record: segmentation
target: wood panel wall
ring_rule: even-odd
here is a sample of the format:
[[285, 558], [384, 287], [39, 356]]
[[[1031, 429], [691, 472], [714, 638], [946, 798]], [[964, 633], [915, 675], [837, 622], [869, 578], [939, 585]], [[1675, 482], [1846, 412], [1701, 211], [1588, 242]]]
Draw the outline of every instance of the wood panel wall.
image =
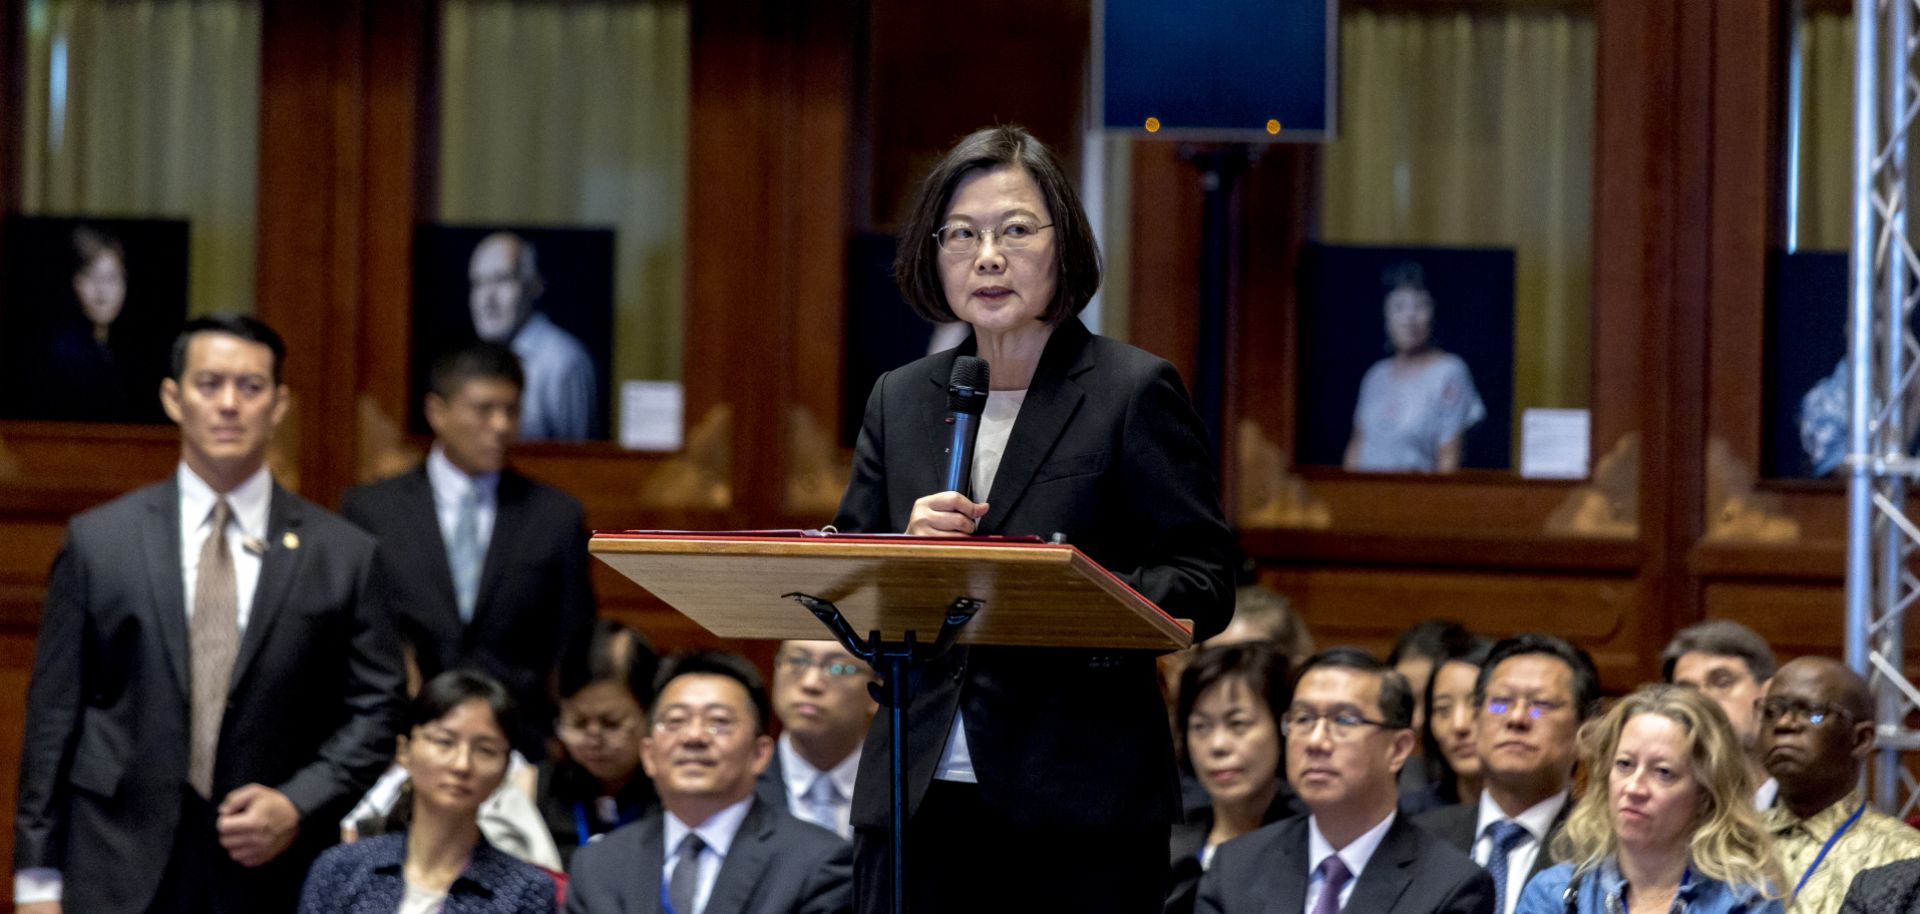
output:
[[[1452, 615], [1494, 634], [1538, 627], [1574, 637], [1593, 651], [1612, 690], [1657, 674], [1657, 651], [1674, 629], [1707, 616], [1741, 618], [1789, 653], [1839, 651], [1841, 495], [1835, 486], [1757, 484], [1764, 273], [1776, 148], [1779, 0], [1715, 0], [1709, 4], [1599, 3], [1593, 372], [1595, 456], [1626, 440], [1639, 445], [1619, 474], [1625, 492], [1471, 472], [1437, 480], [1300, 470], [1292, 477], [1328, 509], [1329, 524], [1252, 527], [1242, 537], [1266, 581], [1292, 596], [1321, 641], [1383, 648], [1404, 625], [1424, 616]], [[594, 527], [742, 527], [825, 523], [832, 504], [795, 485], [799, 415], [836, 427], [840, 354], [847, 231], [886, 226], [921, 168], [948, 140], [985, 121], [1022, 120], [1073, 155], [1079, 124], [1088, 0], [988, 4], [1015, 22], [985, 59], [951, 54], [952, 24], [909, 0], [706, 0], [693, 4], [693, 88], [687, 206], [687, 422], [719, 417], [701, 455], [633, 455], [610, 445], [528, 445], [516, 462], [582, 497]], [[432, 188], [433, 8], [429, 0], [265, 0], [258, 312], [287, 336], [297, 411], [274, 457], [280, 475], [322, 504], [415, 454], [423, 442], [405, 435], [412, 227]], [[170, 472], [178, 451], [171, 429], [0, 422], [0, 785], [14, 782], [23, 698], [45, 577], [67, 516]], [[1314, 152], [1284, 146], [1262, 151], [1238, 181], [1226, 433], [1222, 462], [1229, 513], [1240, 513], [1248, 483], [1240, 419], [1290, 450], [1296, 398], [1293, 268], [1310, 223]], [[1182, 147], [1141, 141], [1134, 150], [1131, 337], [1192, 373], [1197, 365], [1200, 183]], [[664, 648], [716, 642], [604, 569], [594, 578], [605, 610], [640, 625]], [[1585, 497], [1630, 505], [1624, 534], [1548, 532], [1558, 509]], [[20, 0], [13, 0], [0, 44], [0, 72], [17, 73]], [[697, 498], [662, 498], [666, 479], [704, 480]], [[11, 175], [17, 132], [0, 131], [0, 175]], [[771, 645], [735, 645], [765, 663]], [[0, 816], [11, 817], [11, 791], [0, 790]], [[1, 123], [18, 101], [0, 92]]]

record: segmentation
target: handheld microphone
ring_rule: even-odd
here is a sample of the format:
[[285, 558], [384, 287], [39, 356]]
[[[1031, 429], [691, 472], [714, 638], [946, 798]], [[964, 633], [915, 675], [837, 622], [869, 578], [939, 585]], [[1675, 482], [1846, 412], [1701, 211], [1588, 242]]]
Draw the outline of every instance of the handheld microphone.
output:
[[945, 454], [944, 490], [957, 491], [971, 499], [970, 484], [975, 445], [980, 419], [988, 398], [989, 366], [985, 360], [972, 356], [958, 356], [954, 362], [948, 390], [948, 412], [943, 422], [950, 427], [951, 435]]

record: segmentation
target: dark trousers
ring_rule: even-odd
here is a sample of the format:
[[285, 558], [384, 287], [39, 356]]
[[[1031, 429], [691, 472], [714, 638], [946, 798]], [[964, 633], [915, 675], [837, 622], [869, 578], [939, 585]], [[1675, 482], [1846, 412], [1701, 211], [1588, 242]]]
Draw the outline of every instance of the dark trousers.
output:
[[183, 786], [181, 816], [171, 854], [149, 912], [155, 914], [290, 914], [297, 908], [299, 892], [311, 855], [303, 855], [300, 841], [283, 856], [258, 868], [245, 868], [235, 863], [220, 845], [216, 825], [217, 805]]
[[[908, 826], [905, 911], [917, 914], [1011, 911], [1085, 912], [1103, 914], [1158, 914], [1165, 899], [1170, 826], [1119, 828], [1020, 828], [984, 805], [977, 786], [935, 780]], [[888, 830], [860, 828], [855, 835], [855, 910], [861, 914], [884, 914], [889, 910], [890, 848]]]

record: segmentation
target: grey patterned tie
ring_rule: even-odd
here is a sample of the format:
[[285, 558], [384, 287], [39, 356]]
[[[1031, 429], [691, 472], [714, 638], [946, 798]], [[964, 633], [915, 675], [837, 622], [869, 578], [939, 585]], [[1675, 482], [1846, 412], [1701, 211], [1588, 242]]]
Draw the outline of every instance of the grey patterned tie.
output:
[[475, 610], [482, 560], [478, 529], [479, 494], [476, 488], [469, 488], [460, 502], [449, 547], [449, 565], [454, 586], [458, 613], [463, 623], [471, 623]]
[[705, 845], [697, 833], [689, 832], [681, 844], [674, 869], [669, 881], [668, 898], [673, 914], [695, 914], [695, 897], [698, 880], [698, 858]]
[[237, 588], [233, 559], [225, 531], [231, 520], [231, 506], [221, 497], [214, 508], [210, 532], [203, 544], [198, 562], [192, 615], [189, 624], [192, 705], [189, 782], [200, 795], [211, 799], [213, 776], [223, 714], [238, 647]]
[[1511, 876], [1509, 856], [1514, 849], [1531, 835], [1524, 827], [1511, 820], [1502, 820], [1488, 826], [1487, 832], [1491, 840], [1491, 847], [1486, 868], [1493, 878], [1496, 891], [1495, 912], [1504, 912], [1508, 910], [1507, 893], [1509, 880]]

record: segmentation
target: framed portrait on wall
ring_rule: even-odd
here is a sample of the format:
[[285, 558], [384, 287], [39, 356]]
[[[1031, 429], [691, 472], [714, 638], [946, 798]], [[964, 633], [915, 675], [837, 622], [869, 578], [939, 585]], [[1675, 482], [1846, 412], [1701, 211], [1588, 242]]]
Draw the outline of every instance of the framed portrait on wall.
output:
[[9, 216], [4, 225], [4, 303], [0, 313], [5, 342], [0, 344], [8, 382], [0, 396], [0, 418], [120, 423], [167, 423], [158, 390], [168, 372], [172, 341], [185, 319], [189, 272], [189, 224], [183, 220], [29, 216]]
[[1447, 473], [1462, 468], [1504, 469], [1511, 465], [1514, 341], [1514, 252], [1509, 249], [1308, 245], [1301, 260], [1298, 463], [1344, 467], [1358, 473]]
[[456, 225], [424, 225], [416, 235], [412, 371], [412, 423], [418, 432], [426, 429], [422, 404], [434, 360], [448, 351], [481, 339], [506, 344], [519, 356], [527, 380], [522, 393], [520, 439], [530, 441], [606, 440], [612, 411], [609, 393], [612, 357], [614, 233], [611, 229]]

